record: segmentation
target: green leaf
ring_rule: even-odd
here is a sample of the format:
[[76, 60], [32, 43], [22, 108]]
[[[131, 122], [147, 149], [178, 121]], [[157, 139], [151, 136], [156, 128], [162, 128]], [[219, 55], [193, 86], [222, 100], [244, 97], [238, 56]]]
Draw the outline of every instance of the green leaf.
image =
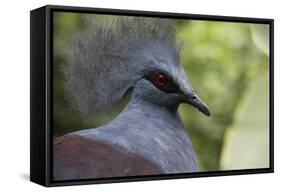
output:
[[254, 43], [258, 49], [262, 51], [262, 52], [268, 56], [269, 54], [269, 25], [261, 24], [254, 24], [256, 25], [252, 25], [251, 30], [252, 38]]
[[244, 99], [236, 111], [235, 121], [233, 126], [229, 127], [225, 135], [223, 148], [222, 152], [220, 165], [222, 170], [239, 169], [264, 168], [269, 168], [269, 80], [268, 73], [264, 73], [264, 74], [257, 78], [251, 83], [249, 88], [245, 95]]

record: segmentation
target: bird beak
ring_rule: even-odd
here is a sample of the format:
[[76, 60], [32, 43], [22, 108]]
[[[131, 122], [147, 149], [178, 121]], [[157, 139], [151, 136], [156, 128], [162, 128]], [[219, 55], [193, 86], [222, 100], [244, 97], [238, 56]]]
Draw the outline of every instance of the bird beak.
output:
[[211, 115], [209, 110], [207, 106], [193, 90], [189, 90], [191, 91], [187, 91], [190, 93], [184, 93], [184, 102], [189, 104], [193, 106], [199, 110], [199, 111], [208, 116], [210, 116]]

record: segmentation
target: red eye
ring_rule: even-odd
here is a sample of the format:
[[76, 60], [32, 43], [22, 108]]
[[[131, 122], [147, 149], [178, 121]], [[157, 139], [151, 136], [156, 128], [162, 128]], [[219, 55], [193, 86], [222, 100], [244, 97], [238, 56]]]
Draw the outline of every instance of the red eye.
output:
[[162, 88], [166, 85], [167, 81], [167, 79], [165, 75], [161, 74], [157, 74], [156, 76], [155, 74], [154, 80], [154, 84], [160, 88]]

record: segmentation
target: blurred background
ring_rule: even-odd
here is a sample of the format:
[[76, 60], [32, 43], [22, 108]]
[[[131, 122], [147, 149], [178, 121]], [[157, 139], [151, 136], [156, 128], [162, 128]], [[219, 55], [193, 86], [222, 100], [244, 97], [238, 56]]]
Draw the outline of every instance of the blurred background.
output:
[[[177, 39], [183, 42], [183, 46], [181, 54], [181, 62], [185, 69], [188, 77], [195, 90], [210, 108], [212, 116], [208, 118], [189, 105], [181, 105], [179, 111], [192, 140], [199, 162], [201, 171], [208, 171], [240, 169], [265, 168], [269, 167], [269, 25], [255, 24], [190, 20], [177, 20]], [[70, 49], [67, 45], [73, 35], [84, 27], [81, 18], [81, 14], [73, 13], [64, 13], [56, 12], [54, 16], [54, 35], [53, 100], [54, 104], [53, 109], [53, 132], [55, 137], [77, 130], [98, 127], [111, 120], [122, 110], [126, 103], [109, 114], [94, 116], [82, 114], [72, 109], [65, 100], [64, 85], [60, 68], [65, 62], [64, 54]]]

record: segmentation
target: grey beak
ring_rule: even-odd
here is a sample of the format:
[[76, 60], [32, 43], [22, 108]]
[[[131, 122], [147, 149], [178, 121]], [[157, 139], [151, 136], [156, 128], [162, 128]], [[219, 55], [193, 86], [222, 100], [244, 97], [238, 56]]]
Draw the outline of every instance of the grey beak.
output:
[[199, 111], [208, 116], [212, 115], [211, 114], [207, 106], [193, 90], [191, 93], [184, 93], [184, 102], [189, 104], [193, 106], [199, 110]]

